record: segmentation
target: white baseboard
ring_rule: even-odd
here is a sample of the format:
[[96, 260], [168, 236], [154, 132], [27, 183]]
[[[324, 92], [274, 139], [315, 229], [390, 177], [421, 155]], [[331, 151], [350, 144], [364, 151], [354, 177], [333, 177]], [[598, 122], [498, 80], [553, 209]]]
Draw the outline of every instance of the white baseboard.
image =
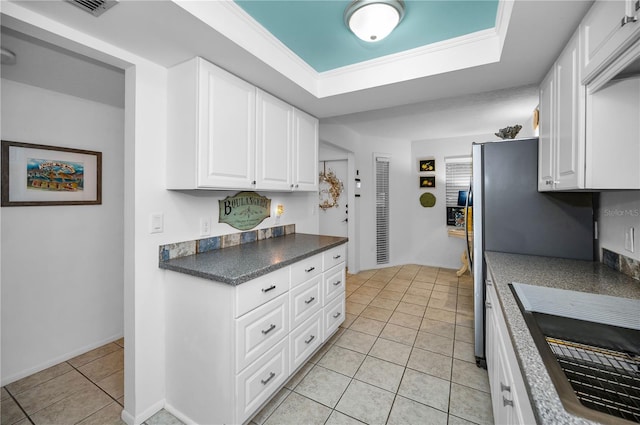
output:
[[165, 410], [170, 413], [185, 424], [186, 425], [196, 425], [196, 422], [186, 415], [179, 410], [175, 408], [170, 404], [166, 403], [164, 407]]

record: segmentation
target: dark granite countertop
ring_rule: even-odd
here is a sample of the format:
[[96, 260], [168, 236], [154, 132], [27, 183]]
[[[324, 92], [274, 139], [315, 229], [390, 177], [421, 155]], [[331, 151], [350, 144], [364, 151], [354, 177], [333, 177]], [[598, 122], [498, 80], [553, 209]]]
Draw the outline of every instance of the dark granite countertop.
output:
[[529, 394], [534, 412], [540, 424], [565, 424], [570, 425], [599, 423], [571, 414], [565, 410], [540, 356], [519, 308], [508, 284], [513, 282], [628, 298], [640, 299], [640, 282], [609, 268], [602, 263], [492, 252], [485, 252], [485, 258], [494, 280], [494, 284], [500, 301], [510, 335]]
[[279, 237], [267, 239], [169, 260], [160, 262], [159, 267], [165, 269], [187, 274], [232, 285], [238, 285], [306, 258], [343, 244], [347, 242], [348, 238], [297, 233]]

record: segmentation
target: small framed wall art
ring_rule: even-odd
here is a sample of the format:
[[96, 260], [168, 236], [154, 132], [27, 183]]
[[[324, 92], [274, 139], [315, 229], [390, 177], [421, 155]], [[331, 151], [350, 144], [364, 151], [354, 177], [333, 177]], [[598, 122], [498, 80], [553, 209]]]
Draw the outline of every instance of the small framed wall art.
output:
[[419, 163], [419, 172], [432, 172], [436, 170], [435, 167], [435, 159], [428, 159], [424, 160], [420, 160]]
[[419, 176], [419, 182], [420, 188], [435, 188], [436, 186], [436, 180], [435, 176]]
[[2, 140], [1, 148], [2, 177], [1, 182], [1, 206], [42, 206], [65, 205], [94, 205], [102, 203], [101, 190], [102, 153], [93, 151]]

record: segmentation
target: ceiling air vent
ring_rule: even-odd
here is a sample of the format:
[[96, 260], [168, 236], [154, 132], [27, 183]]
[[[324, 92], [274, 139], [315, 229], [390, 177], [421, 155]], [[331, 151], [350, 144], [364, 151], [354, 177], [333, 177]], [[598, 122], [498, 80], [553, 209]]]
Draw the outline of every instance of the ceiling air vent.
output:
[[117, 0], [65, 0], [68, 2], [95, 16], [99, 16], [107, 10], [117, 4]]

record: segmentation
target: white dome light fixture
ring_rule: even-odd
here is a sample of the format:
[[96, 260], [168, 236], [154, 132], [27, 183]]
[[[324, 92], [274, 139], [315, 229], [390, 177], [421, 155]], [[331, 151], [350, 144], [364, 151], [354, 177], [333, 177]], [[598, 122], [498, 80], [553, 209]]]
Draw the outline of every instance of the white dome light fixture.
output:
[[400, 22], [404, 16], [405, 6], [403, 0], [355, 0], [345, 9], [344, 18], [345, 23], [356, 36], [361, 39], [368, 42], [376, 42], [382, 40], [390, 34]]

